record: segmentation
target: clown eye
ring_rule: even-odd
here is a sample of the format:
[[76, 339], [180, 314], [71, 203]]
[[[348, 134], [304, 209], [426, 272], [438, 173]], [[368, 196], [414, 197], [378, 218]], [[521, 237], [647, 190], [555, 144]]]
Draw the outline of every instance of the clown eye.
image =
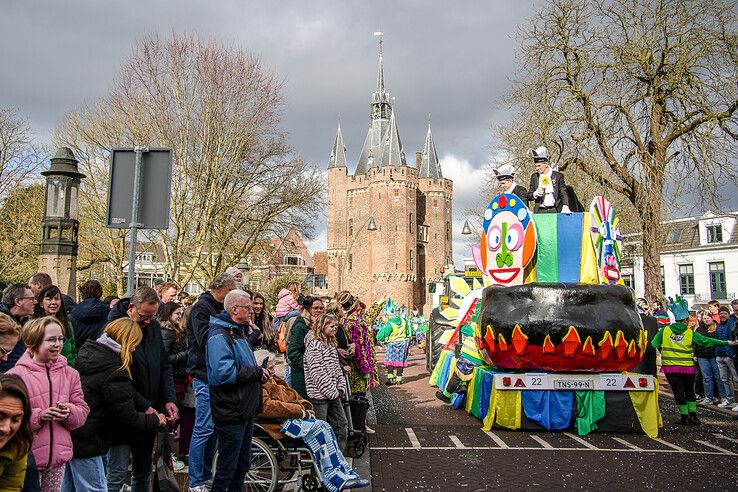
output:
[[500, 227], [497, 224], [489, 229], [488, 240], [488, 248], [493, 251], [495, 251], [500, 248], [502, 240], [502, 235]]
[[508, 250], [513, 251], [518, 250], [523, 241], [524, 235], [521, 223], [516, 223], [508, 226], [507, 235], [505, 239], [505, 243]]

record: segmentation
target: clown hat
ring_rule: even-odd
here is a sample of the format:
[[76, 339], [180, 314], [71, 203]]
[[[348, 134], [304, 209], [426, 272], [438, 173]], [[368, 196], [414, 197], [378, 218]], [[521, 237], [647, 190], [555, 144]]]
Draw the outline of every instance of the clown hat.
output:
[[547, 162], [549, 159], [549, 154], [547, 149], [545, 146], [541, 146], [536, 149], [529, 149], [528, 153], [533, 157], [534, 163]]
[[498, 181], [501, 181], [509, 179], [513, 179], [514, 175], [517, 173], [517, 169], [513, 166], [509, 164], [504, 164], [499, 167], [493, 170], [495, 176]]

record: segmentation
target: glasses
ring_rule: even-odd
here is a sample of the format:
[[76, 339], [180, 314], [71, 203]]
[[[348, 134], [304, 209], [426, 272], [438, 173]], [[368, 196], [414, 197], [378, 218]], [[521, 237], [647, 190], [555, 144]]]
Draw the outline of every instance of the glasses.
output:
[[248, 305], [250, 306], [238, 305], [233, 306], [235, 307], [244, 309], [248, 311], [252, 311], [253, 310], [252, 306]]
[[49, 345], [53, 345], [58, 343], [63, 345], [66, 341], [66, 338], [62, 337], [51, 337], [46, 339], [43, 341], [49, 344]]
[[22, 296], [21, 299], [34, 300], [35, 300], [35, 297], [33, 296]]
[[1, 346], [0, 347], [0, 357], [4, 357], [8, 355], [12, 352], [13, 349], [7, 349]]

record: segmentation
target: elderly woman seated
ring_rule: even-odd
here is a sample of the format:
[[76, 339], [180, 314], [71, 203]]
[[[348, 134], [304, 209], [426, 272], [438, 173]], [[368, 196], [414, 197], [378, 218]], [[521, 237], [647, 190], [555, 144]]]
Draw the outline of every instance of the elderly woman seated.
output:
[[[259, 424], [276, 440], [282, 439], [286, 436], [303, 440], [305, 444], [311, 451], [320, 471], [322, 485], [328, 492], [369, 486], [369, 482], [361, 478], [348, 464], [338, 446], [334, 432], [327, 422], [316, 419], [312, 404], [304, 399], [279, 376], [273, 375], [262, 387], [263, 412], [258, 416]], [[264, 350], [257, 350], [255, 356], [258, 364], [262, 365], [265, 359], [269, 358], [269, 365], [273, 365], [274, 355]]]

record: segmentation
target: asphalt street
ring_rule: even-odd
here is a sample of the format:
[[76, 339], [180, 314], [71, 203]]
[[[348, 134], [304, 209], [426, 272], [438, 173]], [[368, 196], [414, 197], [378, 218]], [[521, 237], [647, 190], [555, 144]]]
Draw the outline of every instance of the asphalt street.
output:
[[[531, 432], [494, 429], [488, 433], [483, 432], [481, 421], [461, 410], [455, 410], [435, 397], [436, 388], [430, 386], [422, 352], [414, 348], [404, 383], [399, 386], [382, 386], [373, 391], [375, 435], [370, 436], [370, 454], [372, 490], [379, 491], [432, 490], [437, 491], [470, 491], [495, 489], [542, 490], [734, 490], [738, 477], [738, 422], [728, 414], [702, 406], [699, 411], [703, 424], [697, 427], [683, 427], [675, 424], [676, 407], [670, 397], [663, 395], [660, 399], [664, 425], [657, 440], [638, 434], [591, 434], [585, 437], [566, 432]], [[376, 359], [381, 362], [383, 354], [379, 353]]]

